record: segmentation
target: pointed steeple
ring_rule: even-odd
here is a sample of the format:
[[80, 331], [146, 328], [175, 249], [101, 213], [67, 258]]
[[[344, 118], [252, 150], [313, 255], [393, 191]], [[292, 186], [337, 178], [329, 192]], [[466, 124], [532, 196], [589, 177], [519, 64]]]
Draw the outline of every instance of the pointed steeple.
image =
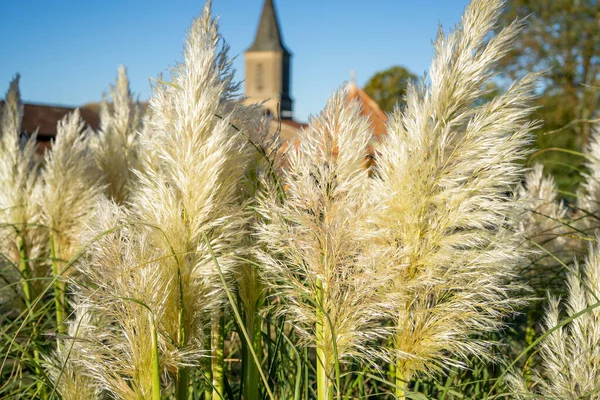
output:
[[244, 55], [245, 59], [245, 94], [247, 104], [262, 103], [265, 110], [277, 118], [286, 119], [292, 118], [293, 102], [290, 94], [291, 88], [291, 54], [284, 46], [273, 0], [265, 0], [258, 28], [254, 42], [251, 47], [247, 49]]
[[280, 51], [284, 53], [289, 54], [283, 43], [281, 36], [275, 7], [272, 0], [265, 0], [258, 29], [253, 44], [247, 51]]

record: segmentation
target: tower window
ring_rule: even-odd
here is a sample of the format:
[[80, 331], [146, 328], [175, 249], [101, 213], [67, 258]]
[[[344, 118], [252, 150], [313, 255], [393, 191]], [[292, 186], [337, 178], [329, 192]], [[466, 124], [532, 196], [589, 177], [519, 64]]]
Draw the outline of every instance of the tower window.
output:
[[256, 73], [256, 86], [258, 91], [262, 91], [264, 87], [264, 73], [263, 66], [260, 62], [257, 66]]

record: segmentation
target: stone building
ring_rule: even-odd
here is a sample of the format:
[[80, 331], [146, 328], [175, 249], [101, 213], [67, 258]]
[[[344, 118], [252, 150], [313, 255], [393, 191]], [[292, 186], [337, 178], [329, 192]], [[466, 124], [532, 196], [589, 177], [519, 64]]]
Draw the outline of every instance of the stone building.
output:
[[283, 43], [278, 20], [273, 0], [265, 0], [259, 24], [253, 44], [245, 51], [245, 94], [248, 103], [254, 103], [265, 102], [264, 107], [274, 116], [283, 120], [292, 119], [293, 113], [293, 103], [290, 90], [291, 76], [290, 72], [291, 64], [291, 54]]
[[245, 62], [245, 70], [244, 93], [247, 98], [246, 102], [250, 104], [255, 103], [263, 103], [266, 112], [272, 115], [283, 140], [291, 140], [299, 130], [306, 125], [293, 120], [293, 100], [291, 96], [291, 62], [292, 54], [284, 45], [279, 22], [273, 0], [265, 0], [254, 41], [244, 54]]

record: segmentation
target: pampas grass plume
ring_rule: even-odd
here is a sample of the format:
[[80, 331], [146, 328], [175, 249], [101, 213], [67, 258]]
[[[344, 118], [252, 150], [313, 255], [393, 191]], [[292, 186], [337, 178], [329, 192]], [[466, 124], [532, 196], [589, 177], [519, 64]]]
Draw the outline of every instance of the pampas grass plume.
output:
[[139, 168], [139, 144], [138, 131], [141, 127], [141, 106], [139, 102], [134, 100], [130, 90], [128, 77], [124, 66], [119, 66], [116, 86], [110, 87], [111, 103], [104, 97], [100, 107], [100, 127], [97, 138], [92, 142], [97, 165], [102, 172], [108, 195], [119, 204], [124, 204], [128, 200], [135, 181], [133, 170]]
[[217, 22], [212, 18], [210, 1], [188, 32], [183, 62], [171, 69], [171, 82], [157, 81], [149, 106], [151, 118], [145, 120], [150, 127], [142, 131], [151, 135], [151, 139], [142, 137], [143, 151], [153, 156], [145, 157], [136, 174], [135, 190], [130, 194], [126, 208], [106, 199], [97, 204], [98, 213], [90, 224], [88, 239], [100, 237], [91, 247], [87, 258], [78, 268], [87, 279], [98, 287], [92, 292], [84, 290], [94, 309], [113, 321], [109, 326], [114, 332], [102, 348], [106, 355], [102, 367], [96, 367], [96, 379], [115, 396], [123, 398], [144, 398], [155, 395], [151, 362], [153, 329], [148, 321], [155, 321], [162, 388], [176, 388], [178, 398], [185, 398], [187, 387], [186, 368], [199, 363], [204, 357], [205, 331], [213, 314], [220, 310], [224, 302], [224, 290], [211, 251], [215, 254], [222, 272], [232, 284], [237, 262], [234, 257], [242, 240], [247, 219], [241, 199], [240, 182], [251, 153], [245, 140], [232, 126], [237, 121], [242, 126], [253, 118], [235, 93], [238, 87], [234, 82], [226, 47], [222, 47]]
[[549, 298], [543, 327], [548, 331], [561, 324], [564, 313], [566, 318], [574, 318], [571, 322], [551, 332], [541, 345], [540, 351], [542, 362], [538, 369], [534, 370], [533, 380], [535, 384], [533, 388], [527, 388], [522, 377], [512, 377], [515, 397], [524, 399], [535, 398], [578, 399], [583, 398], [596, 399], [600, 398], [597, 392], [600, 385], [600, 306], [600, 249], [597, 243], [590, 247], [586, 262], [581, 266], [576, 262], [572, 272], [568, 273], [567, 281], [568, 289], [568, 298], [563, 302], [553, 296]]
[[600, 216], [600, 127], [596, 126], [592, 131], [589, 141], [584, 150], [586, 160], [584, 164], [587, 172], [582, 174], [584, 179], [578, 191], [577, 202], [577, 208], [579, 216], [581, 220], [580, 226], [593, 237], [598, 231], [599, 226], [598, 219]]
[[[38, 199], [41, 193], [41, 183], [39, 179], [39, 163], [35, 156], [36, 144], [36, 134], [29, 136], [21, 135], [21, 123], [23, 116], [23, 106], [21, 102], [19, 88], [19, 75], [10, 83], [2, 113], [0, 124], [1, 131], [0, 144], [0, 202], [1, 239], [0, 246], [1, 252], [14, 266], [18, 267], [20, 256], [19, 252], [18, 237], [22, 239], [27, 258], [28, 272], [23, 272], [32, 277], [44, 276], [47, 271], [47, 265], [45, 261], [47, 238], [47, 231], [40, 226], [41, 214]], [[31, 281], [31, 286], [41, 289], [41, 281]]]
[[[355, 358], [373, 360], [373, 354], [368, 344], [379, 336], [377, 319], [383, 316], [378, 292], [386, 278], [377, 269], [376, 260], [366, 251], [373, 236], [369, 224], [374, 209], [369, 190], [369, 177], [365, 165], [368, 153], [367, 146], [372, 135], [368, 121], [360, 115], [360, 108], [357, 102], [348, 103], [346, 92], [339, 91], [331, 97], [324, 111], [310, 122], [309, 127], [299, 133], [298, 146], [289, 146], [284, 154], [286, 166], [281, 173], [281, 184], [285, 188], [285, 200], [281, 201], [277, 186], [273, 185], [259, 200], [259, 211], [265, 221], [258, 226], [257, 237], [265, 249], [258, 256], [262, 262], [264, 278], [274, 295], [279, 296], [281, 301], [277, 311], [292, 322], [303, 343], [316, 348], [320, 399], [331, 396], [335, 363]], [[319, 374], [321, 368], [326, 378]]]
[[[485, 92], [485, 83], [495, 75], [494, 66], [510, 48], [521, 24], [515, 22], [487, 41], [488, 36], [495, 27], [502, 5], [500, 0], [474, 0], [466, 9], [460, 25], [447, 36], [440, 32], [434, 45], [436, 52], [427, 80], [408, 86], [405, 110], [396, 107], [388, 123], [388, 134], [378, 150], [375, 193], [381, 196], [382, 210], [376, 223], [382, 229], [382, 239], [389, 247], [388, 273], [394, 281], [389, 295], [396, 297], [393, 337], [396, 363], [396, 385], [404, 389], [408, 381], [417, 374], [431, 373], [457, 365], [461, 367], [468, 354], [490, 359], [490, 343], [473, 336], [502, 328], [504, 316], [509, 314], [522, 302], [516, 294], [519, 288], [514, 284], [515, 268], [527, 253], [520, 245], [522, 241], [515, 233], [519, 206], [513, 194], [524, 172], [519, 162], [525, 155], [533, 125], [526, 120], [531, 110], [532, 91], [536, 76], [528, 75], [511, 86], [508, 91], [481, 105], [476, 103]], [[397, 390], [397, 397], [404, 397], [403, 390]]]
[[100, 172], [95, 166], [93, 156], [89, 147], [89, 137], [84, 129], [84, 122], [81, 118], [78, 109], [58, 122], [56, 138], [51, 150], [46, 153], [44, 159], [44, 169], [41, 175], [44, 185], [42, 195], [40, 199], [44, 223], [50, 230], [55, 239], [56, 252], [55, 256], [64, 260], [69, 260], [75, 253], [79, 244], [79, 235], [94, 212], [94, 207], [104, 189], [100, 182]]

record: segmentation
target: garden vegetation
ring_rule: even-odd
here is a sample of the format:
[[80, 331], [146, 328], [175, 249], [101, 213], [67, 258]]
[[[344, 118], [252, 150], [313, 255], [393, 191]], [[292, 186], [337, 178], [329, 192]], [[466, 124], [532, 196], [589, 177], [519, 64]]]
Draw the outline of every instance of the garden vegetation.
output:
[[[23, 111], [17, 77], [10, 85], [0, 116], [0, 277], [0, 397], [15, 399], [298, 399], [482, 399], [487, 398], [600, 399], [600, 224], [600, 134], [595, 130], [584, 153], [586, 168], [575, 204], [561, 202], [553, 178], [530, 162], [532, 131], [540, 122], [531, 120], [538, 73], [525, 74], [504, 91], [489, 93], [502, 61], [525, 25], [520, 19], [500, 28], [501, 0], [473, 0], [455, 29], [438, 33], [433, 61], [427, 77], [409, 82], [403, 104], [390, 112], [386, 135], [376, 142], [369, 122], [342, 87], [331, 96], [324, 110], [299, 133], [295, 143], [283, 144], [259, 105], [245, 105], [209, 2], [188, 32], [182, 61], [154, 80], [152, 97], [145, 114], [131, 92], [124, 67], [101, 107], [99, 131], [87, 129], [77, 110], [59, 122], [53, 147], [40, 159], [35, 152], [36, 135], [21, 134]], [[367, 162], [373, 146], [374, 163]]]

